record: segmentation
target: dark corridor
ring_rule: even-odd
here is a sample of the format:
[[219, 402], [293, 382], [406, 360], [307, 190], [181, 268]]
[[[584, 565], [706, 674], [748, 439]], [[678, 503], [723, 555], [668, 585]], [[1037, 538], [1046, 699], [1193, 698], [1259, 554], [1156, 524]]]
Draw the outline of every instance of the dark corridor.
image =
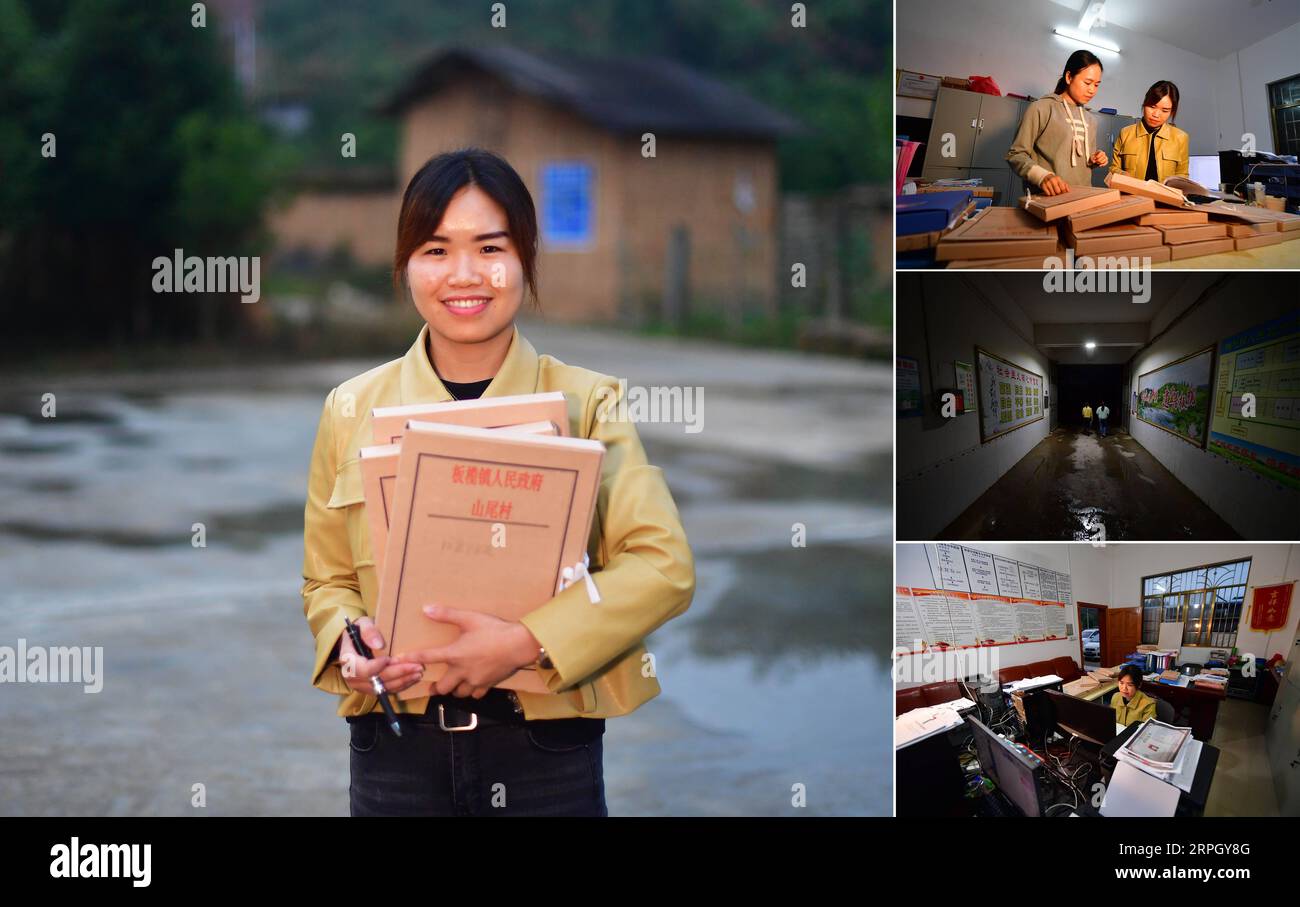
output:
[[1056, 369], [1058, 424], [1081, 427], [1083, 423], [1082, 409], [1086, 403], [1096, 410], [1103, 400], [1111, 411], [1109, 428], [1124, 427], [1125, 403], [1122, 399], [1124, 380], [1124, 366], [1116, 364], [1110, 365], [1075, 365], [1057, 364]]

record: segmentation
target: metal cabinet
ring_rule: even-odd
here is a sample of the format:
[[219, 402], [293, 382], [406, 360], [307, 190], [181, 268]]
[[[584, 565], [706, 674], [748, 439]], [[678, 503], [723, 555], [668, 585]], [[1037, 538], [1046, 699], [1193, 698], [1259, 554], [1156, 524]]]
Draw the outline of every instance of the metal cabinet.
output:
[[1287, 669], [1280, 679], [1279, 688], [1271, 708], [1266, 735], [1266, 747], [1280, 814], [1293, 817], [1300, 816], [1300, 635], [1298, 635], [1286, 657]]
[[[982, 94], [956, 89], [940, 88], [937, 94], [926, 153], [926, 158], [923, 176], [930, 179], [930, 169], [955, 167], [965, 169], [971, 166], [979, 130], [979, 119]], [[943, 154], [945, 147], [953, 152], [950, 156]], [[944, 139], [950, 135], [951, 141]]]
[[[1022, 100], [954, 89], [940, 88], [937, 94], [922, 176], [928, 179], [980, 177], [983, 183], [996, 189], [998, 204], [1009, 205], [1024, 192], [1021, 182], [1007, 164], [1005, 158], [1027, 105]], [[953, 154], [946, 157], [941, 154], [947, 144]], [[944, 141], [950, 134], [951, 142]]]
[[971, 163], [971, 167], [1010, 169], [1006, 161], [1006, 155], [1014, 139], [1027, 106], [1026, 102], [1013, 98], [983, 95], [978, 118], [978, 135]]

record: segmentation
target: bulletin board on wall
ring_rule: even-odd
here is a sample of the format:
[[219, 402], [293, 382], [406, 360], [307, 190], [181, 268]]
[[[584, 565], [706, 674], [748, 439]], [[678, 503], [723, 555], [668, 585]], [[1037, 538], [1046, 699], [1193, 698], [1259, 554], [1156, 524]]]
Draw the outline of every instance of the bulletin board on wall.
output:
[[977, 393], [981, 444], [1044, 418], [1044, 377], [977, 346], [975, 350], [976, 362]]
[[[1208, 448], [1211, 452], [1293, 488], [1300, 488], [1300, 313], [1294, 312], [1223, 340], [1217, 348], [1218, 372], [1215, 383]], [[1254, 416], [1242, 412], [1249, 392], [1254, 398]]]
[[1204, 446], [1206, 442], [1213, 362], [1213, 347], [1186, 356], [1138, 376], [1136, 395], [1136, 418], [1199, 447]]
[[1070, 574], [960, 545], [943, 543], [924, 546], [932, 577], [929, 586], [895, 586], [895, 655], [959, 649], [1064, 640], [1070, 637], [1074, 607]]

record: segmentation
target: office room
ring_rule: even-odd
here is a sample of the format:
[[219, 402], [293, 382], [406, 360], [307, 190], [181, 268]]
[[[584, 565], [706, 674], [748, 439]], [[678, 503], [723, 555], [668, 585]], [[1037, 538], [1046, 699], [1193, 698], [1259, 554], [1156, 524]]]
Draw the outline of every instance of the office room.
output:
[[[1275, 0], [1198, 0], [1170, 5], [1131, 0], [913, 0], [896, 8], [896, 115], [899, 267], [1045, 267], [1028, 233], [1036, 229], [1063, 254], [1081, 239], [1104, 238], [1148, 257], [1153, 268], [1300, 268], [1300, 174], [1296, 156], [1300, 149], [1300, 4]], [[1068, 191], [1074, 215], [1090, 218], [1072, 226], [1024, 204], [1025, 197], [1041, 200]], [[1115, 205], [1109, 219], [1087, 205]]]
[[895, 655], [896, 810], [899, 816], [1300, 816], [1300, 793], [1288, 765], [1300, 743], [1300, 673], [1294, 666], [1300, 622], [1294, 591], [1300, 575], [1300, 546], [1288, 544], [938, 544], [898, 544]]

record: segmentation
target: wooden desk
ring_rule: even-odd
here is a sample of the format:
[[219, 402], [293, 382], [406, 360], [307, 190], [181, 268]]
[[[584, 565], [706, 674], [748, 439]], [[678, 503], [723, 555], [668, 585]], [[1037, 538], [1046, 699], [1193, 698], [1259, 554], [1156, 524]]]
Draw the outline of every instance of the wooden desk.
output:
[[[1220, 702], [1226, 699], [1226, 692], [1222, 690], [1207, 690], [1192, 686], [1177, 687], [1155, 682], [1143, 682], [1141, 689], [1147, 695], [1167, 701], [1178, 711], [1188, 708], [1188, 723], [1196, 739], [1207, 742], [1212, 738]], [[1089, 701], [1102, 700], [1119, 687], [1115, 681], [1102, 685], [1077, 697]]]
[[1190, 685], [1186, 687], [1178, 687], [1156, 682], [1143, 682], [1142, 691], [1153, 697], [1164, 699], [1180, 711], [1187, 707], [1189, 723], [1194, 737], [1206, 743], [1212, 738], [1217, 718], [1219, 703], [1226, 699], [1226, 691], [1204, 689]]
[[1114, 680], [1081, 694], [1077, 697], [1089, 701], [1094, 701], [1106, 696], [1118, 689], [1118, 684]]

